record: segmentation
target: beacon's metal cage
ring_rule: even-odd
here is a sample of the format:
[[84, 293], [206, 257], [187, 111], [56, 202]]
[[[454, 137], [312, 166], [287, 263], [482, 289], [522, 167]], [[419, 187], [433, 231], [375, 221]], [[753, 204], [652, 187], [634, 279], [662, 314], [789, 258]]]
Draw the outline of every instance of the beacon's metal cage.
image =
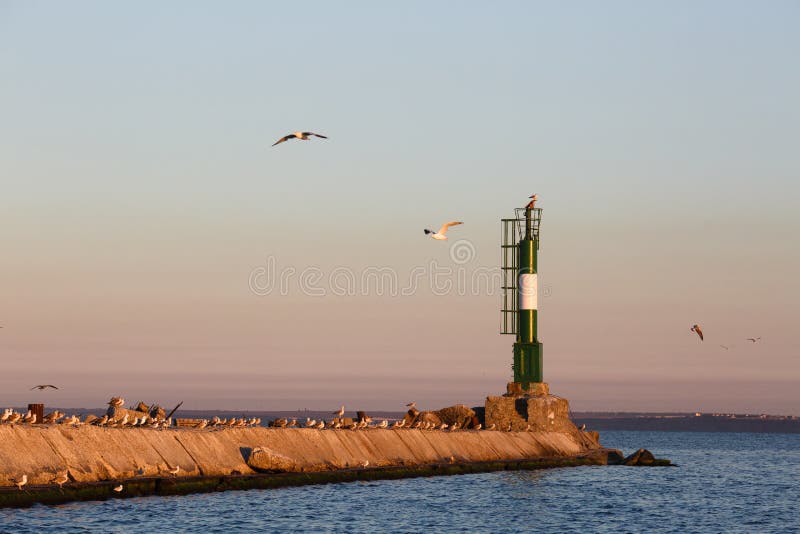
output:
[[[519, 263], [518, 245], [521, 239], [531, 239], [535, 241], [538, 249], [541, 208], [528, 209], [524, 208], [515, 208], [515, 218], [509, 219], [501, 219], [501, 261], [502, 283], [501, 334], [517, 334], [518, 330], [517, 297], [517, 290]], [[526, 216], [528, 211], [530, 211], [530, 220]]]

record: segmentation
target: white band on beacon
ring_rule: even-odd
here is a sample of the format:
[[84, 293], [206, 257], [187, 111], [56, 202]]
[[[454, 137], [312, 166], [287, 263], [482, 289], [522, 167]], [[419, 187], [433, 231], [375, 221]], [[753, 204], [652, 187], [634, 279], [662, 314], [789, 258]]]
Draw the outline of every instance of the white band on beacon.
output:
[[538, 310], [538, 288], [537, 273], [527, 273], [525, 274], [520, 274], [518, 282], [518, 293], [519, 297], [518, 302], [518, 309], [523, 310]]

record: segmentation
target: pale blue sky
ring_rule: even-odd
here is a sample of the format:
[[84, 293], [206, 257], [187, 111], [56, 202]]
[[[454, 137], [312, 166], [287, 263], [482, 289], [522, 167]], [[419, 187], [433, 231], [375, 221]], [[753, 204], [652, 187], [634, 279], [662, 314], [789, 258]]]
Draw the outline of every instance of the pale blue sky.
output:
[[[438, 296], [422, 290], [407, 298], [252, 295], [247, 276], [272, 255], [281, 267], [392, 267], [404, 277], [415, 266], [450, 262], [447, 245], [424, 239], [422, 228], [455, 218], [467, 222], [451, 234], [471, 241], [478, 256], [468, 267], [497, 265], [499, 221], [536, 191], [544, 209], [541, 281], [551, 289], [541, 308], [546, 380], [577, 409], [681, 409], [797, 412], [798, 346], [792, 335], [798, 316], [800, 161], [799, 3], [793, 2], [623, 2], [555, 4], [531, 2], [386, 3], [146, 2], [0, 2], [0, 179], [2, 183], [0, 243], [0, 353], [7, 369], [0, 379], [0, 403], [26, 403], [28, 383], [60, 380], [65, 386], [51, 401], [75, 405], [95, 404], [112, 394], [183, 400], [193, 406], [288, 408], [350, 404], [392, 409], [409, 401], [479, 403], [485, 395], [502, 392], [509, 373], [511, 337], [497, 335], [499, 296]], [[300, 129], [317, 130], [331, 138], [269, 146], [283, 134]], [[705, 325], [710, 342], [700, 346], [686, 332], [694, 321]], [[762, 334], [765, 343], [753, 348], [738, 340]], [[717, 342], [738, 345], [723, 353]]]

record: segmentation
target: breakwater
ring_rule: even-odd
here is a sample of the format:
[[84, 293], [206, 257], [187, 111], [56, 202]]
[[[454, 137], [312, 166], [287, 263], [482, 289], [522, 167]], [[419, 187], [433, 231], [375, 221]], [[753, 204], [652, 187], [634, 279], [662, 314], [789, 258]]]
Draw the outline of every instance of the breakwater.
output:
[[[0, 506], [22, 506], [36, 502], [51, 502], [151, 494], [172, 494], [230, 489], [472, 472], [502, 469], [525, 469], [607, 462], [607, 452], [599, 446], [596, 434], [575, 430], [562, 432], [469, 430], [452, 432], [409, 429], [325, 430], [293, 428], [167, 429], [128, 428], [58, 425], [8, 425], [0, 427]], [[16, 483], [24, 474], [28, 483], [19, 490]], [[66, 475], [67, 480], [61, 488], [53, 481]]]

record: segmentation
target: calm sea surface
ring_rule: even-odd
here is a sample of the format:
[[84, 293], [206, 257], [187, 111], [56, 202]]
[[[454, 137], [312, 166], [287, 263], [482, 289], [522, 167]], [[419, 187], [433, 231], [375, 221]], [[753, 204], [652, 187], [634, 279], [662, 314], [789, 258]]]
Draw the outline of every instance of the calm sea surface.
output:
[[201, 532], [308, 531], [363, 532], [517, 532], [521, 531], [574, 532], [800, 532], [800, 434], [775, 434], [623, 432], [603, 432], [602, 442], [627, 454], [642, 446], [680, 465], [673, 468], [594, 467], [567, 468], [527, 472], [508, 472], [379, 482], [338, 484], [269, 490], [256, 490], [174, 497], [150, 497], [0, 511], [0, 532], [57, 532], [162, 532], [167, 530]]

